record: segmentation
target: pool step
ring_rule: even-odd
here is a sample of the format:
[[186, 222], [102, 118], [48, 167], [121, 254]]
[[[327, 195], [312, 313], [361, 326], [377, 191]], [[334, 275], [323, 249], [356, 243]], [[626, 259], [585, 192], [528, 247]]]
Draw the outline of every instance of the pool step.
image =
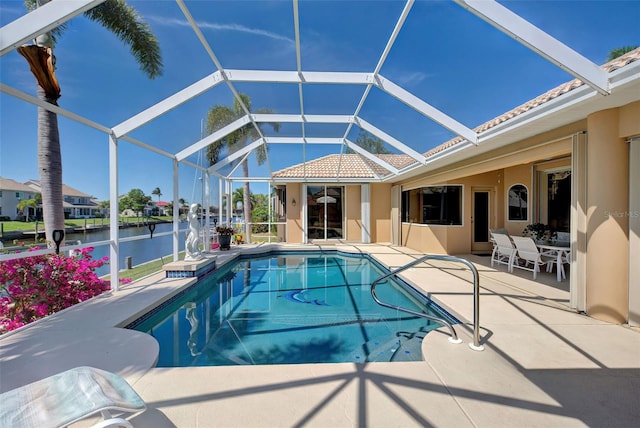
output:
[[389, 335], [371, 340], [365, 343], [357, 350], [353, 354], [353, 362], [379, 362], [402, 361], [419, 361], [423, 359], [421, 350], [422, 342], [422, 337], [406, 337], [402, 336], [389, 338]]
[[422, 350], [422, 337], [412, 337], [414, 338], [405, 339], [401, 341], [401, 345], [396, 351], [390, 361], [419, 361], [423, 360]]

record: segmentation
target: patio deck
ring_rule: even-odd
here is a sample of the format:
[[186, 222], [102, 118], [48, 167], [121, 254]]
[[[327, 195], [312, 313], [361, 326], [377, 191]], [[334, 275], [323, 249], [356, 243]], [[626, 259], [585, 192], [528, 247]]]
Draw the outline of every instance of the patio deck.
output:
[[[427, 335], [423, 343], [424, 363], [319, 364], [219, 367], [153, 368], [158, 348], [155, 341], [142, 333], [116, 328], [143, 313], [151, 302], [165, 299], [192, 281], [188, 279], [164, 279], [160, 273], [130, 285], [114, 295], [98, 297], [0, 339], [0, 392], [79, 365], [90, 365], [122, 374], [148, 404], [148, 410], [130, 421], [137, 427], [277, 427], [303, 426], [324, 427], [385, 427], [389, 426], [482, 427], [633, 427], [640, 418], [640, 332], [632, 329], [595, 320], [568, 309], [568, 281], [556, 282], [555, 273], [542, 272], [534, 282], [530, 272], [507, 273], [505, 266], [490, 268], [490, 257], [468, 256], [481, 273], [480, 323], [484, 352], [473, 351], [466, 345], [473, 340], [469, 323], [455, 327], [465, 344], [451, 345], [443, 328]], [[434, 262], [407, 270], [402, 275], [463, 320], [473, 320], [471, 274], [448, 262]], [[367, 252], [387, 266], [399, 266], [421, 255], [407, 248], [379, 245], [344, 245], [335, 246], [350, 252]], [[219, 253], [219, 264], [238, 250], [257, 251], [280, 245], [259, 246], [243, 245], [229, 252]]]

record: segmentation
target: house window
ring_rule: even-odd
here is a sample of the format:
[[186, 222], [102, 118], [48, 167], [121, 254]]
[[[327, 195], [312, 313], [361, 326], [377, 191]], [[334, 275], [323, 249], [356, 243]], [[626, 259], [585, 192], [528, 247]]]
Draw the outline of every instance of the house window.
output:
[[20, 192], [16, 192], [16, 198], [18, 198], [19, 200], [20, 196]]
[[430, 186], [402, 192], [402, 207], [401, 216], [403, 221], [417, 223], [435, 225], [462, 225], [462, 185], [446, 185], [442, 186]]
[[528, 190], [523, 184], [515, 184], [508, 189], [508, 221], [528, 221]]
[[551, 229], [557, 232], [569, 232], [570, 228], [571, 194], [571, 169], [566, 167], [538, 171], [538, 185], [539, 193], [537, 198], [538, 204], [538, 221], [549, 225]]

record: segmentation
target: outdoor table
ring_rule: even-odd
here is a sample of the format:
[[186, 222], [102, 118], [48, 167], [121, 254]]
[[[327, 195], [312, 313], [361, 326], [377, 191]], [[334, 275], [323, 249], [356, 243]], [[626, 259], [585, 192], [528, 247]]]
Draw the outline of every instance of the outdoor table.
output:
[[559, 246], [540, 244], [535, 245], [540, 249], [542, 254], [549, 256], [556, 256], [556, 262], [557, 280], [559, 283], [564, 275], [563, 260], [566, 254], [567, 259], [571, 251], [569, 246]]

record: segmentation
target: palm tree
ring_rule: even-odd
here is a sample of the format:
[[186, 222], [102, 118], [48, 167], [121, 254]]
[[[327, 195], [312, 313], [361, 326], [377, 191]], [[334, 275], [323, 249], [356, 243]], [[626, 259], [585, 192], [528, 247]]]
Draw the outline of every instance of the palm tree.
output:
[[21, 212], [27, 222], [30, 221], [30, 209], [33, 209], [35, 218], [35, 212], [37, 208], [38, 204], [35, 198], [32, 199], [20, 200], [17, 205], [17, 209]]
[[[41, 107], [38, 107], [38, 164], [42, 194], [43, 215], [47, 242], [53, 242], [53, 230], [60, 229], [64, 230], [64, 219], [62, 185], [62, 166], [60, 140], [57, 115]], [[142, 21], [138, 13], [123, 0], [109, 0], [84, 13], [87, 18], [97, 22], [113, 33], [122, 41], [129, 46], [132, 54], [140, 65], [141, 70], [152, 79], [162, 74], [162, 63], [159, 45], [148, 24]], [[37, 95], [40, 100], [58, 106], [57, 101], [60, 97], [60, 88], [55, 75], [55, 66], [56, 59], [53, 54], [53, 47], [56, 40], [63, 32], [64, 25], [36, 38], [34, 45], [19, 47], [18, 51], [27, 61], [37, 81]], [[25, 0], [25, 5], [30, 12], [50, 0]]]
[[[207, 158], [210, 165], [217, 163], [222, 149], [226, 147], [227, 151], [231, 153], [240, 149], [259, 138], [259, 135], [255, 127], [252, 123], [248, 124], [212, 143], [207, 149]], [[207, 115], [206, 127], [208, 134], [212, 133], [235, 120], [243, 115], [244, 111], [238, 99], [236, 97], [233, 108], [221, 105], [216, 105], [211, 108]], [[248, 224], [251, 218], [251, 207], [249, 182], [245, 180], [244, 184], [243, 203], [243, 207], [245, 223], [245, 239], [250, 243], [250, 236]], [[267, 151], [265, 145], [260, 145], [256, 150], [257, 161], [258, 165], [262, 165], [266, 161]], [[251, 107], [251, 101], [248, 95], [244, 94], [239, 94], [240, 99], [249, 112], [252, 112]], [[249, 177], [248, 163], [246, 159], [242, 163], [243, 175], [245, 178]], [[274, 113], [271, 109], [265, 108], [255, 110], [255, 113], [264, 114]], [[276, 133], [279, 131], [280, 123], [269, 123]]]
[[187, 205], [188, 207], [188, 201], [183, 198], [179, 198], [178, 202], [179, 204], [179, 214], [186, 210]]
[[162, 195], [161, 191], [159, 187], [156, 187], [151, 193], [152, 195], [156, 195], [158, 198], [158, 202], [160, 202], [160, 198]]
[[618, 48], [612, 49], [608, 54], [607, 58], [607, 62], [608, 62], [638, 48], [637, 44], [636, 46], [625, 46]]
[[237, 204], [240, 202], [244, 208], [244, 188], [238, 188], [233, 191], [232, 196], [232, 204], [234, 212], [237, 207]]
[[[359, 146], [373, 154], [390, 154], [391, 152], [384, 146], [384, 142], [379, 138], [375, 136], [364, 130], [361, 130], [355, 142]], [[351, 154], [357, 153], [352, 149], [348, 147], [346, 153]]]

